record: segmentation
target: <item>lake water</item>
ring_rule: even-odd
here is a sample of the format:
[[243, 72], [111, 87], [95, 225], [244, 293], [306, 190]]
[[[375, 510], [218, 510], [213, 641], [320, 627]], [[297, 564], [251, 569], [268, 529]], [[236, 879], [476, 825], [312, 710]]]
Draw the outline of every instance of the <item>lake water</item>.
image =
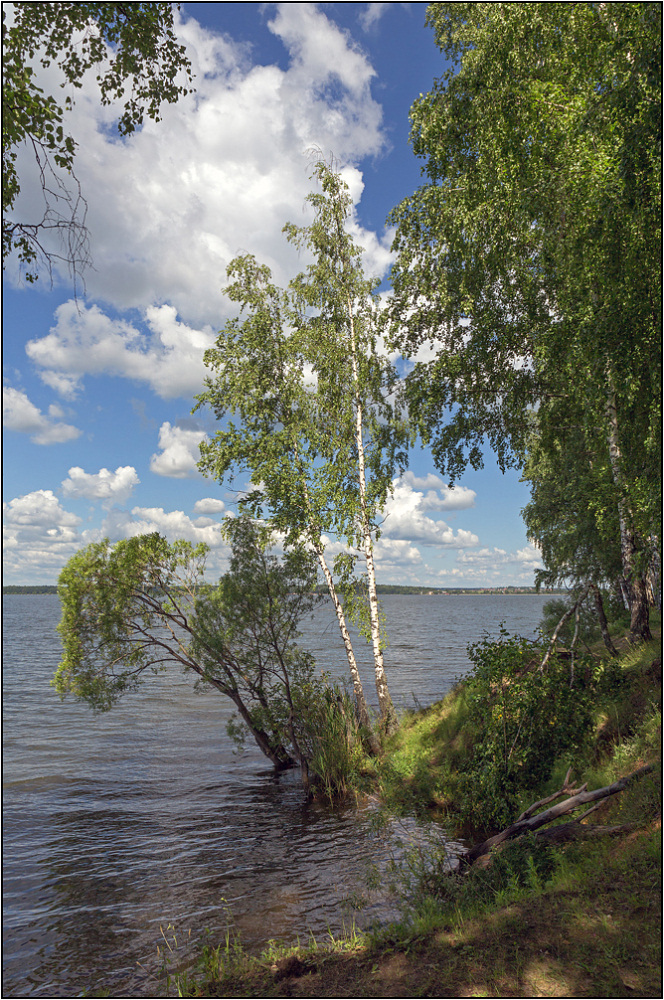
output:
[[[371, 823], [372, 804], [334, 809], [305, 801], [296, 772], [276, 776], [253, 743], [237, 756], [225, 732], [230, 707], [217, 693], [194, 694], [189, 680], [177, 672], [152, 679], [109, 713], [97, 717], [84, 705], [60, 700], [49, 684], [61, 654], [55, 627], [61, 614], [58, 598], [49, 594], [3, 596], [4, 890], [4, 997], [77, 997], [109, 990], [111, 996], [165, 996], [158, 946], [167, 951], [161, 931], [169, 938], [173, 968], [192, 956], [205, 930], [220, 941], [231, 916], [247, 950], [257, 949], [271, 939], [294, 941], [341, 931], [354, 916], [359, 927], [391, 916], [391, 901], [376, 891], [356, 915], [347, 906], [349, 898], [360, 891], [369, 864], [382, 868], [396, 848], [397, 829], [377, 833]], [[496, 634], [503, 620], [510, 631], [532, 636], [541, 617], [545, 596], [480, 595], [436, 597], [392, 596], [383, 599], [390, 643], [385, 659], [392, 698], [398, 707], [424, 706], [441, 698], [468, 666], [465, 646], [485, 632]], [[320, 667], [344, 677], [344, 655], [330, 607], [323, 605], [306, 625], [302, 642], [315, 653]], [[370, 652], [365, 646], [360, 664], [367, 697], [375, 704]]]

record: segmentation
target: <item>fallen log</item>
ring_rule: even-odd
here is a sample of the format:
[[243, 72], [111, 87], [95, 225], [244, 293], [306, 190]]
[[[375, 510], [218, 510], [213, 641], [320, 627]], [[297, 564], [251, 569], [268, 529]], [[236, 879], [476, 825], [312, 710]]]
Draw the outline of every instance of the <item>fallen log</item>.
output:
[[[601, 806], [601, 800], [623, 791], [630, 783], [653, 770], [652, 764], [645, 766], [608, 786], [588, 792], [586, 782], [577, 789], [572, 789], [569, 784], [571, 771], [568, 772], [562, 787], [559, 791], [534, 803], [523, 812], [516, 822], [498, 834], [475, 846], [460, 856], [460, 866], [471, 865], [488, 855], [501, 844], [530, 832], [541, 831], [536, 835], [551, 842], [561, 842], [577, 836], [594, 836], [602, 834], [623, 832], [633, 829], [632, 825], [620, 827], [581, 826], [581, 821]], [[541, 828], [591, 802], [596, 803], [571, 822], [555, 826], [544, 832]], [[536, 810], [562, 796], [568, 795], [563, 801], [535, 815]]]

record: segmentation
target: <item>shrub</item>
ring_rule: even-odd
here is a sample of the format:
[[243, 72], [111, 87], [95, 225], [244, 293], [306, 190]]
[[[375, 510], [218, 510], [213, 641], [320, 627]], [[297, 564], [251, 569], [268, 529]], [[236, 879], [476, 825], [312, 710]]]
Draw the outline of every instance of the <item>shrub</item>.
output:
[[591, 728], [591, 706], [592, 672], [582, 663], [577, 663], [576, 678], [572, 684], [569, 662], [553, 656], [543, 671], [539, 669], [542, 651], [524, 638], [510, 636], [502, 629], [500, 640], [485, 638], [467, 649], [474, 668], [467, 678], [468, 724], [474, 736], [467, 756], [459, 767], [460, 809], [462, 818], [477, 828], [502, 827], [514, 820], [520, 793], [533, 789], [550, 777], [556, 759], [562, 756], [572, 757], [585, 740]]

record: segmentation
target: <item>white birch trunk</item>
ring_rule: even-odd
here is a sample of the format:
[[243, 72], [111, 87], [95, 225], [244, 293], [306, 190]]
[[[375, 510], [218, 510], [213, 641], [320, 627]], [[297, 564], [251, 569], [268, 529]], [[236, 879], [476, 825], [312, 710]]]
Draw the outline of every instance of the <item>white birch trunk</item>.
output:
[[[365, 727], [371, 734], [371, 724], [368, 710], [349, 632], [346, 624], [342, 606], [337, 595], [332, 575], [325, 559], [322, 547], [314, 546], [322, 569], [335, 610], [348, 661], [350, 673], [353, 685], [358, 721], [360, 725]], [[378, 744], [374, 746], [372, 741], [372, 749], [377, 752]]]
[[374, 657], [375, 677], [376, 689], [383, 723], [388, 733], [397, 729], [397, 719], [387, 685], [380, 639], [380, 618], [376, 587], [373, 554], [373, 545], [366, 503], [366, 483], [363, 439], [362, 408], [359, 396], [359, 380], [354, 322], [351, 302], [349, 297], [347, 303], [350, 328], [352, 371], [355, 391], [356, 413], [356, 443], [358, 454], [358, 479], [361, 503], [361, 526], [368, 581], [371, 634]]
[[629, 638], [631, 642], [648, 641], [651, 637], [649, 626], [649, 612], [646, 588], [643, 576], [636, 571], [635, 558], [639, 550], [638, 542], [631, 524], [630, 512], [622, 494], [624, 482], [622, 472], [617, 408], [610, 370], [607, 370], [608, 394], [606, 408], [608, 427], [608, 449], [613, 481], [617, 492], [623, 574], [628, 591], [631, 620]]
[[[320, 534], [315, 525], [310, 523], [310, 527], [315, 537], [312, 541], [313, 547], [323, 572], [330, 596], [332, 600], [347, 657], [354, 693], [358, 723], [367, 729], [372, 750], [377, 753], [379, 749], [377, 741], [373, 735], [368, 707], [364, 694], [350, 635], [346, 623], [342, 605], [336, 593], [333, 577], [324, 555], [324, 548], [320, 538]], [[304, 498], [308, 514], [310, 514], [310, 506], [306, 479], [300, 468]], [[299, 457], [296, 445], [296, 456], [299, 464]]]

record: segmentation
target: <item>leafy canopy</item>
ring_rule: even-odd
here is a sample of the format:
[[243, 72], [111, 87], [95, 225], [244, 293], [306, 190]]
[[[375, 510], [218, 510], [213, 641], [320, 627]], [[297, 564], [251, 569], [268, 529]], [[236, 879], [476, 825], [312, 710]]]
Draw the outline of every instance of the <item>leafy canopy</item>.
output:
[[519, 465], [534, 419], [541, 434], [565, 418], [569, 398], [579, 392], [596, 421], [602, 422], [610, 370], [626, 436], [635, 427], [633, 447], [624, 446], [625, 481], [635, 484], [640, 468], [652, 476], [660, 428], [659, 373], [653, 362], [659, 345], [661, 140], [659, 117], [661, 90], [661, 11], [656, 3], [583, 4], [437, 3], [428, 6], [427, 21], [452, 66], [413, 107], [411, 137], [415, 153], [424, 159], [425, 184], [394, 210], [396, 263], [394, 270], [394, 344], [408, 354], [430, 341], [438, 350], [433, 362], [417, 364], [408, 382], [411, 411], [441, 470], [456, 478], [468, 464], [480, 468], [486, 441], [495, 450], [501, 467]]

